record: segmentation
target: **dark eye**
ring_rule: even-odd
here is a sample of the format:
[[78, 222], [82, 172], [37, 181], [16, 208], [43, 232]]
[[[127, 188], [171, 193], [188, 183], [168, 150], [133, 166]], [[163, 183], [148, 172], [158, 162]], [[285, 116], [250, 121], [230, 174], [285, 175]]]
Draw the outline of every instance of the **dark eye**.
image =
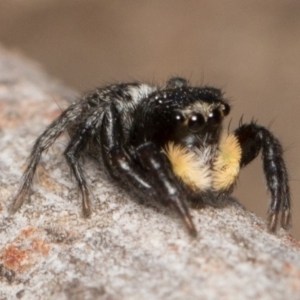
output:
[[223, 113], [223, 116], [227, 116], [230, 112], [230, 106], [226, 103], [225, 103], [221, 105], [221, 109]]
[[218, 110], [220, 109], [214, 109], [214, 110], [210, 112], [208, 116], [208, 120], [207, 122], [211, 124], [218, 124], [220, 123], [222, 119], [222, 115], [220, 111]]
[[204, 117], [200, 114], [195, 114], [190, 117], [188, 122], [188, 126], [191, 131], [196, 132], [204, 126], [205, 121]]
[[176, 113], [174, 119], [175, 117], [175, 121], [178, 125], [178, 123], [183, 123], [185, 119], [183, 115], [180, 113]]

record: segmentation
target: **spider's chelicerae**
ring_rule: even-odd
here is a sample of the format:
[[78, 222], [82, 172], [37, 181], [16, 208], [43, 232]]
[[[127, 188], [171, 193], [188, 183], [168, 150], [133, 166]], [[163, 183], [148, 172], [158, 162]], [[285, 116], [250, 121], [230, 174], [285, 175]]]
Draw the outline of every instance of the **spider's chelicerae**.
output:
[[230, 113], [230, 107], [220, 90], [212, 87], [191, 87], [186, 79], [174, 77], [170, 79], [163, 88], [140, 83], [118, 84], [96, 89], [66, 109], [37, 139], [31, 153], [28, 166], [23, 176], [23, 182], [10, 210], [14, 213], [23, 203], [28, 193], [42, 153], [48, 149], [63, 132], [68, 131], [71, 138], [64, 154], [81, 191], [83, 214], [86, 218], [92, 213], [87, 184], [82, 169], [80, 158], [85, 154], [91, 154], [115, 181], [136, 194], [174, 207], [183, 219], [190, 233], [195, 235], [196, 231], [187, 205], [188, 201], [215, 206], [221, 206], [224, 199], [232, 192], [241, 168], [247, 165], [262, 151], [263, 166], [268, 189], [271, 194], [271, 201], [268, 213], [268, 226], [270, 231], [275, 231], [278, 223], [286, 230], [291, 226], [291, 206], [287, 172], [280, 143], [267, 129], [254, 123], [242, 124], [232, 133], [222, 133], [222, 120]]

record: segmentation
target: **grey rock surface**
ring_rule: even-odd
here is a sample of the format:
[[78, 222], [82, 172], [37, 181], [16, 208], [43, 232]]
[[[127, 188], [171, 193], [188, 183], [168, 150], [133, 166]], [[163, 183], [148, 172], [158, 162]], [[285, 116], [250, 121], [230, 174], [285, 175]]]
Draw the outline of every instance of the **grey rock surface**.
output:
[[17, 190], [31, 148], [35, 139], [69, 102], [77, 98], [76, 94], [48, 76], [36, 65], [17, 55], [0, 48], [0, 299], [300, 299], [300, 244], [285, 232], [280, 230], [277, 235], [268, 234], [265, 223], [233, 200], [223, 209], [207, 208], [200, 210], [190, 210], [199, 233], [196, 238], [189, 236], [180, 218], [172, 210], [148, 203], [141, 204], [137, 199], [132, 199], [107, 179], [89, 158], [85, 159], [84, 166], [93, 196], [93, 216], [89, 219], [82, 219], [78, 191], [62, 155], [69, 138], [64, 135], [42, 159], [31, 197], [15, 215], [8, 215], [8, 208]]

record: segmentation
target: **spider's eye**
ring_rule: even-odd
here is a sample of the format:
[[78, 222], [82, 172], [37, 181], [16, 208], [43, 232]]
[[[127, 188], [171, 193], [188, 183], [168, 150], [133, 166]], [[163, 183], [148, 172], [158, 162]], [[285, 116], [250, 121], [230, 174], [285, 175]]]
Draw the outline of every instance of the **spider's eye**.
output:
[[230, 112], [230, 106], [226, 103], [225, 103], [221, 105], [221, 109], [224, 116], [227, 116]]
[[181, 113], [176, 113], [175, 117], [173, 118], [175, 118], [175, 122], [178, 124], [180, 124], [184, 122], [185, 118]]
[[215, 109], [213, 110], [209, 113], [207, 122], [210, 124], [215, 125], [213, 124], [218, 124], [220, 123], [222, 119], [222, 115], [219, 109]]
[[190, 117], [188, 122], [188, 126], [191, 131], [196, 132], [200, 130], [203, 126], [205, 122], [205, 121], [204, 117], [200, 114], [195, 114]]

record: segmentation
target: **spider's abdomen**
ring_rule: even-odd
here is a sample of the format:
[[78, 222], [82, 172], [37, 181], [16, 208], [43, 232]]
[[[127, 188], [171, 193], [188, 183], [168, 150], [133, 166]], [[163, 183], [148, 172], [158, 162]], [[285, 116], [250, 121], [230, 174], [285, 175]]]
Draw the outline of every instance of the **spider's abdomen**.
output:
[[157, 89], [152, 86], [146, 84], [136, 83], [130, 83], [126, 84], [118, 84], [109, 86], [104, 88], [100, 88], [95, 90], [88, 94], [83, 98], [82, 103], [86, 106], [85, 119], [94, 112], [102, 111], [104, 114], [108, 109], [112, 105], [117, 109], [120, 122], [127, 127], [132, 121], [132, 116], [137, 107], [147, 98], [149, 94], [150, 94]]

